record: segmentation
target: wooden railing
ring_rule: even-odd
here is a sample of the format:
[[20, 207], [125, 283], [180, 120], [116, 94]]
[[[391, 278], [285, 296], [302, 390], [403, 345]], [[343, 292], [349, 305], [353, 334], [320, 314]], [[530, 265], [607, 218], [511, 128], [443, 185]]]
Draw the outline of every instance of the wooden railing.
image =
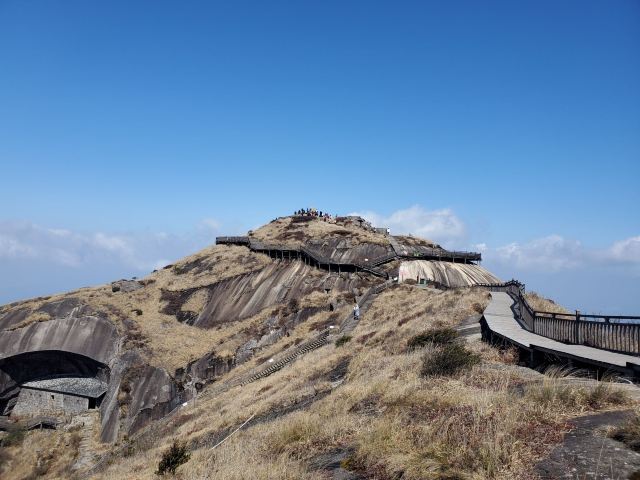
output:
[[429, 259], [454, 262], [481, 261], [481, 253], [458, 251], [450, 251], [425, 247], [414, 247], [405, 254], [401, 252], [394, 246], [394, 251], [366, 262], [337, 262], [325, 256], [308, 246], [304, 245], [299, 248], [283, 245], [269, 245], [255, 240], [247, 236], [223, 236], [216, 238], [216, 244], [230, 244], [247, 246], [254, 251], [271, 254], [275, 253], [283, 258], [295, 256], [299, 258], [302, 254], [320, 266], [326, 266], [330, 269], [353, 268], [364, 271], [383, 278], [389, 278], [388, 273], [376, 267], [399, 258], [424, 259]]
[[255, 240], [248, 237], [216, 237], [216, 244], [228, 244], [248, 246], [253, 251], [270, 254], [275, 253], [278, 257], [287, 258], [299, 258], [303, 256], [320, 267], [325, 266], [330, 270], [339, 271], [342, 269], [353, 269], [365, 271], [377, 276], [388, 279], [388, 273], [375, 267], [394, 259], [396, 255], [391, 256], [387, 255], [378, 259], [374, 259], [371, 263], [347, 262], [337, 262], [330, 258], [324, 256], [319, 252], [307, 246], [302, 246], [298, 248], [284, 245], [274, 244], [269, 245]]
[[222, 236], [220, 237], [216, 237], [216, 244], [240, 244], [249, 245], [250, 241], [248, 236]]
[[640, 317], [626, 316], [605, 316], [574, 314], [565, 314], [541, 312], [536, 312], [533, 331], [534, 333], [566, 343], [591, 346], [597, 348], [635, 355], [640, 355]]
[[420, 259], [420, 258], [454, 262], [459, 261], [463, 262], [472, 261], [481, 261], [481, 253], [461, 251], [452, 251], [427, 247], [413, 247], [405, 253], [398, 255], [404, 258]]
[[514, 316], [527, 331], [568, 344], [583, 345], [601, 349], [634, 355], [640, 355], [640, 316], [585, 315], [578, 312], [573, 314], [535, 311], [528, 303], [524, 295], [525, 285], [515, 280], [501, 284], [482, 284], [478, 285], [492, 291], [500, 291], [507, 292], [514, 300]]

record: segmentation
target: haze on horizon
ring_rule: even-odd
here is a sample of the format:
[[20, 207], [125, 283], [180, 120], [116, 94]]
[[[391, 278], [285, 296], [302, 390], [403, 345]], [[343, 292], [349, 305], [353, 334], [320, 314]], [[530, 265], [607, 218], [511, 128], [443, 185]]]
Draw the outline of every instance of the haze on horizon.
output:
[[446, 247], [482, 251], [486, 268], [505, 280], [514, 278], [571, 309], [612, 314], [640, 314], [640, 187], [640, 3], [630, 0], [611, 3], [593, 1], [461, 2], [325, 2], [321, 4], [285, 2], [230, 4], [114, 1], [100, 4], [72, 0], [65, 2], [0, 2], [0, 160], [3, 183], [0, 192], [0, 303], [143, 274], [214, 242], [215, 235], [241, 233], [303, 207], [313, 206], [337, 214], [357, 213], [395, 233], [411, 233], [434, 240]]

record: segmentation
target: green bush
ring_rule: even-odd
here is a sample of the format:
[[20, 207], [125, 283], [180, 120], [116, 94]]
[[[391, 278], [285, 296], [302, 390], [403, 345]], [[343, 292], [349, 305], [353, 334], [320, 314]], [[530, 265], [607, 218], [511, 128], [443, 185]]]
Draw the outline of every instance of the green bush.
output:
[[440, 376], [451, 376], [465, 369], [469, 369], [480, 361], [479, 355], [469, 351], [462, 345], [455, 343], [449, 343], [426, 352], [423, 358], [423, 363], [421, 373], [423, 377]]
[[10, 427], [8, 431], [6, 436], [0, 441], [0, 446], [4, 447], [17, 446], [21, 445], [23, 441], [25, 436], [25, 432], [22, 428], [16, 427]]
[[336, 340], [335, 344], [337, 348], [338, 347], [342, 346], [350, 341], [351, 341], [352, 337], [347, 335], [345, 335]]
[[458, 336], [458, 332], [450, 327], [445, 327], [441, 328], [435, 328], [428, 330], [409, 339], [407, 344], [410, 350], [421, 348], [429, 344], [435, 344], [442, 345], [452, 343]]
[[190, 453], [188, 453], [187, 445], [177, 440], [175, 440], [170, 448], [165, 451], [159, 464], [156, 474], [163, 475], [168, 472], [175, 476], [177, 468], [188, 461], [190, 457]]

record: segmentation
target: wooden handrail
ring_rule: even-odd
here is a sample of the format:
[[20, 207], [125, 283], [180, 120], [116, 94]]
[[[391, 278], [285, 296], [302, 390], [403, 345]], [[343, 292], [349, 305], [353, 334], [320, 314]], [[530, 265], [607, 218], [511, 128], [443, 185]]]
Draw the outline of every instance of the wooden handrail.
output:
[[634, 355], [640, 355], [640, 317], [636, 316], [596, 315], [578, 313], [565, 313], [536, 311], [529, 304], [524, 296], [525, 288], [524, 284], [515, 280], [499, 284], [479, 284], [478, 286], [494, 291], [501, 291], [509, 293], [514, 300], [516, 320], [527, 330], [533, 333], [565, 343], [590, 346], [596, 348]]
[[326, 265], [330, 267], [349, 267], [359, 269], [380, 277], [389, 278], [388, 273], [377, 268], [381, 265], [400, 258], [424, 258], [455, 261], [456, 259], [467, 261], [481, 260], [481, 254], [472, 252], [452, 251], [427, 247], [419, 247], [413, 250], [413, 254], [400, 253], [392, 246], [395, 251], [373, 259], [367, 262], [340, 262], [324, 256], [307, 245], [303, 245], [299, 248], [276, 244], [268, 245], [247, 236], [221, 236], [216, 238], [216, 244], [233, 244], [247, 246], [253, 251], [264, 252], [279, 252], [283, 255], [292, 253], [303, 254], [320, 265]]

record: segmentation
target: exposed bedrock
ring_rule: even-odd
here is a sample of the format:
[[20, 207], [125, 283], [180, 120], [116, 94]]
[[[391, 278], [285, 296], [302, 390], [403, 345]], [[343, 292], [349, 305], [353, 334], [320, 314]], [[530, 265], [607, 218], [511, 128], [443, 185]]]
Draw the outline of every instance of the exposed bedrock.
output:
[[451, 287], [471, 286], [480, 283], [497, 283], [501, 281], [488, 271], [480, 266], [472, 264], [455, 263], [438, 261], [418, 260], [407, 261], [402, 262], [399, 269], [399, 281], [403, 281], [409, 279], [419, 279], [417, 278], [432, 280]]
[[55, 319], [60, 319], [70, 317], [78, 317], [92, 314], [91, 310], [86, 305], [82, 305], [79, 299], [72, 297], [59, 300], [47, 302], [35, 310], [26, 306], [8, 305], [0, 309], [0, 331], [19, 328], [24, 321], [31, 315], [40, 315], [40, 320]]
[[183, 399], [190, 399], [206, 384], [216, 380], [221, 376], [230, 371], [236, 364], [236, 357], [231, 356], [225, 357], [218, 357], [214, 351], [196, 360], [189, 363], [186, 368], [181, 368], [175, 371], [175, 378], [180, 390], [184, 390]]
[[[137, 353], [129, 352], [119, 355], [120, 337], [114, 324], [104, 318], [96, 316], [74, 316], [84, 311], [83, 307], [73, 302], [57, 302], [40, 308], [53, 315], [66, 315], [62, 318], [32, 323], [24, 327], [0, 333], [0, 409], [3, 414], [9, 413], [17, 398], [22, 384], [31, 380], [66, 376], [91, 377], [108, 382], [108, 388], [101, 406], [102, 441], [115, 441], [120, 430], [127, 432], [135, 431], [152, 419], [158, 418], [169, 412], [181, 400], [176, 383], [165, 370], [146, 365]], [[128, 382], [123, 390], [123, 381]]]
[[133, 386], [131, 394], [132, 399], [128, 419], [127, 431], [133, 433], [153, 420], [159, 419], [168, 413], [179, 404], [181, 403], [182, 399], [178, 393], [176, 384], [165, 370], [146, 365], [142, 370]]
[[111, 381], [100, 408], [102, 429], [101, 438], [102, 442], [113, 442], [117, 440], [120, 432], [131, 434], [143, 427], [153, 420], [163, 417], [183, 401], [185, 397], [179, 386], [164, 369], [151, 366], [145, 363], [140, 355], [134, 351], [129, 351], [120, 356], [113, 362], [111, 372]]
[[29, 352], [42, 351], [62, 351], [84, 356], [101, 363], [108, 364], [115, 354], [118, 347], [118, 333], [114, 325], [109, 320], [99, 317], [91, 316], [75, 317], [71, 316], [65, 318], [33, 323], [25, 327], [9, 331], [5, 331], [0, 334], [0, 360], [9, 357]]
[[334, 263], [364, 263], [389, 254], [394, 252], [390, 245], [383, 245], [372, 243], [363, 243], [354, 245], [349, 239], [343, 238], [330, 238], [320, 241], [311, 241], [307, 244], [312, 250], [316, 251], [326, 258], [330, 258]]
[[281, 319], [275, 317], [271, 317], [265, 320], [264, 331], [258, 338], [252, 338], [238, 348], [235, 357], [235, 363], [240, 364], [251, 358], [255, 351], [274, 344], [292, 330], [299, 324], [305, 321], [318, 312], [325, 309], [324, 307], [305, 307], [296, 312]]
[[162, 298], [166, 303], [163, 311], [196, 326], [203, 328], [211, 328], [222, 323], [239, 320], [255, 315], [265, 308], [280, 304], [285, 304], [293, 298], [300, 298], [315, 291], [322, 292], [349, 292], [368, 284], [362, 277], [353, 274], [331, 275], [306, 265], [300, 261], [277, 261], [258, 271], [230, 278], [206, 287], [208, 291], [207, 299], [201, 312], [184, 311], [182, 307], [198, 289], [178, 291], [165, 291]]

